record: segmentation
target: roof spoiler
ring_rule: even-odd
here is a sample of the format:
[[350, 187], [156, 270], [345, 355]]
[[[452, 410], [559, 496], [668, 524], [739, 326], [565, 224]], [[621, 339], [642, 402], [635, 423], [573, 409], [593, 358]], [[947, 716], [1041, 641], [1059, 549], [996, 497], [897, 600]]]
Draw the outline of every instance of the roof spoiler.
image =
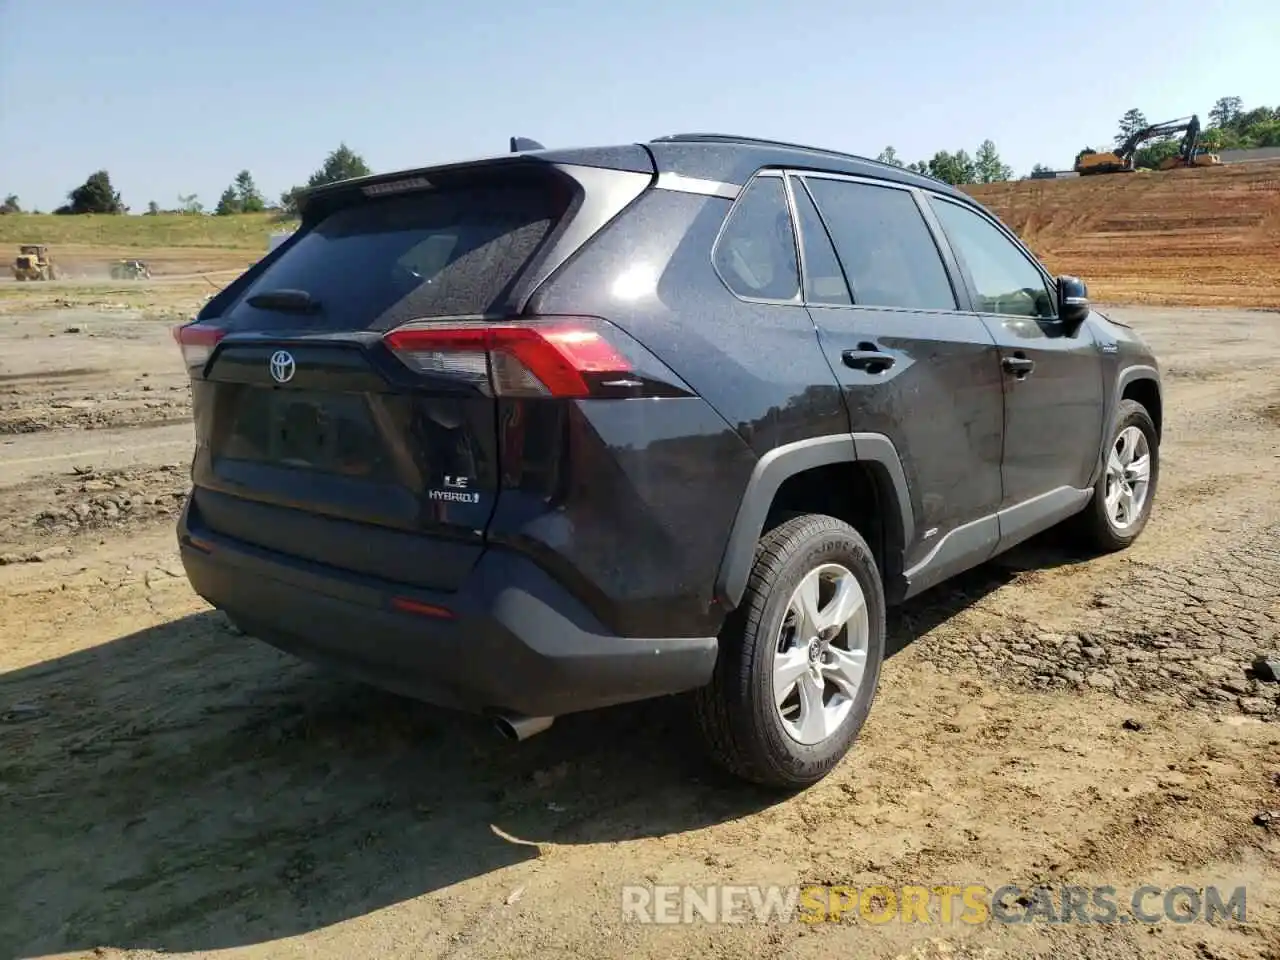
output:
[[542, 144], [534, 140], [527, 138], [513, 136], [510, 139], [510, 152], [514, 153], [518, 152], [542, 150], [546, 149]]

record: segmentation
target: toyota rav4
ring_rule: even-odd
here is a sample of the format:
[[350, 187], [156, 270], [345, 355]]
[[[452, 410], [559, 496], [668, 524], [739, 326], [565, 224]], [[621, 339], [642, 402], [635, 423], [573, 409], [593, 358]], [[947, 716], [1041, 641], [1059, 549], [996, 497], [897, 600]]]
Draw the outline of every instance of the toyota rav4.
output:
[[251, 636], [396, 692], [491, 717], [507, 735], [522, 740], [562, 714], [685, 692], [711, 756], [744, 779], [793, 789], [819, 780], [845, 755], [868, 715], [885, 655], [885, 609], [1064, 521], [1103, 551], [1127, 547], [1144, 529], [1157, 485], [1162, 412], [1160, 373], [1150, 351], [1130, 328], [1091, 309], [1079, 279], [1052, 276], [1010, 230], [967, 195], [931, 178], [839, 152], [741, 137], [693, 133], [609, 148], [522, 151], [475, 161], [351, 180], [316, 189], [303, 200], [300, 228], [175, 331], [191, 377], [196, 434], [191, 493], [179, 521], [180, 552], [192, 587]]

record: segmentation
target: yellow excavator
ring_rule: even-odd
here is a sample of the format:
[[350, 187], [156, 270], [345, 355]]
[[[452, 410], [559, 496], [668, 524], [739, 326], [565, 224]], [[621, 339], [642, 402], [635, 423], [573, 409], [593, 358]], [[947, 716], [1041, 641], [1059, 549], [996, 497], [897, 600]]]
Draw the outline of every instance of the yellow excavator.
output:
[[1114, 151], [1082, 153], [1077, 159], [1073, 169], [1080, 175], [1133, 172], [1135, 152], [1144, 142], [1156, 138], [1184, 134], [1177, 154], [1162, 161], [1158, 169], [1165, 170], [1186, 167], [1198, 167], [1218, 165], [1222, 162], [1217, 155], [1201, 151], [1200, 146], [1201, 125], [1197, 115], [1147, 126], [1134, 132]]

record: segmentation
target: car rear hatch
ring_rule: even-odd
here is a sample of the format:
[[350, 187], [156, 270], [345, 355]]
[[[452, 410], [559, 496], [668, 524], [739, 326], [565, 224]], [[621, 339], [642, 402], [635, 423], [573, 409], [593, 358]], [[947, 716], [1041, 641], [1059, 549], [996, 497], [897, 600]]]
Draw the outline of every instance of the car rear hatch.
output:
[[[192, 518], [203, 529], [259, 547], [360, 574], [434, 590], [456, 590], [482, 552], [500, 485], [497, 392], [547, 392], [532, 370], [551, 380], [593, 360], [581, 341], [553, 343], [564, 322], [537, 321], [551, 339], [511, 322], [532, 287], [651, 181], [651, 171], [582, 167], [522, 156], [400, 177], [355, 181], [310, 198], [299, 231], [207, 305], [195, 322], [175, 329], [192, 381], [197, 443], [193, 466]], [[584, 195], [601, 186], [608, 177], [608, 203]], [[494, 336], [505, 337], [510, 350], [494, 352]]]

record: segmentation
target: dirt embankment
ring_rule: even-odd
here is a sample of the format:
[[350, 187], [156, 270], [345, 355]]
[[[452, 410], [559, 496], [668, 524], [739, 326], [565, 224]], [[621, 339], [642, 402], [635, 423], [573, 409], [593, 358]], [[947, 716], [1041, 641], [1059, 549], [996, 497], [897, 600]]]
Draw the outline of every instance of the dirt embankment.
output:
[[1030, 180], [970, 187], [968, 191], [1015, 229], [1052, 270], [1083, 276], [1095, 298], [1112, 302], [1250, 307], [1280, 309], [1280, 163], [1256, 163], [1177, 171], [1106, 175], [1057, 180]]

